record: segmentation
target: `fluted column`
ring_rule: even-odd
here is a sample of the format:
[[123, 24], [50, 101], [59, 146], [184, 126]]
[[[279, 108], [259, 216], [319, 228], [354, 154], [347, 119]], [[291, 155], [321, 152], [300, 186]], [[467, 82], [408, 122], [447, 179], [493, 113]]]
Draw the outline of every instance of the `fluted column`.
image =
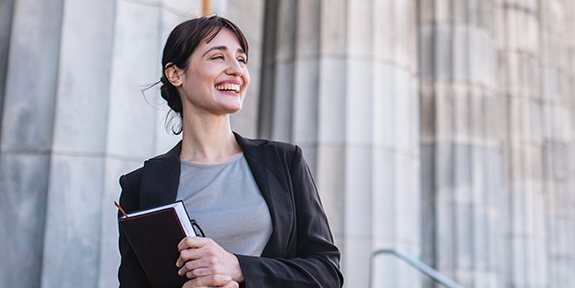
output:
[[[418, 88], [417, 71], [415, 1], [362, 1], [266, 1], [264, 54], [259, 125], [260, 136], [294, 142], [302, 146], [314, 173], [337, 242], [343, 250], [343, 270], [350, 287], [368, 287], [370, 254], [374, 249], [383, 248], [397, 249], [415, 258], [419, 255], [419, 184]], [[418, 277], [410, 277], [415, 271], [401, 265], [398, 259], [382, 257], [377, 259], [374, 267], [377, 275], [374, 287], [399, 287], [418, 283]]]
[[571, 271], [575, 263], [574, 233], [575, 215], [573, 209], [575, 202], [572, 178], [575, 165], [568, 155], [573, 155], [573, 129], [575, 129], [573, 100], [575, 96], [575, 63], [572, 58], [575, 45], [575, 33], [574, 24], [575, 8], [574, 1], [566, 1], [552, 0], [539, 7], [538, 15], [540, 20], [541, 57], [540, 80], [541, 85], [542, 125], [543, 158], [542, 169], [543, 185], [547, 199], [546, 227], [547, 257], [548, 272], [547, 279], [547, 287], [575, 287], [575, 276]]
[[502, 209], [501, 152], [499, 144], [502, 115], [499, 108], [501, 104], [497, 94], [497, 58], [493, 24], [494, 18], [493, 1], [429, 1], [421, 0], [420, 5], [421, 104], [422, 162], [422, 228], [423, 260], [465, 287], [500, 287], [502, 283], [501, 230]]
[[499, 58], [501, 59], [499, 76], [500, 96], [503, 101], [504, 125], [503, 151], [504, 167], [503, 180], [505, 189], [504, 196], [505, 219], [504, 250], [506, 285], [510, 287], [546, 287], [547, 283], [546, 230], [546, 196], [544, 192], [543, 171], [543, 138], [542, 129], [543, 111], [541, 94], [540, 59], [540, 21], [537, 15], [539, 8], [549, 5], [549, 1], [518, 1], [496, 0], [498, 33], [497, 38]]
[[[349, 29], [350, 59], [348, 96], [349, 106], [355, 108], [348, 110], [350, 122], [347, 140], [359, 154], [371, 158], [371, 168], [361, 171], [366, 164], [355, 160], [354, 150], [350, 151], [349, 182], [346, 193], [349, 204], [346, 210], [347, 228], [346, 256], [355, 258], [353, 264], [365, 261], [361, 252], [359, 257], [351, 255], [371, 236], [371, 251], [383, 248], [393, 249], [419, 260], [421, 253], [420, 229], [421, 225], [420, 170], [420, 116], [417, 25], [417, 1], [373, 1], [371, 7], [367, 6], [356, 10]], [[378, 255], [373, 264], [373, 287], [420, 287], [419, 272], [388, 255]], [[371, 179], [371, 194], [359, 199], [363, 202], [351, 201], [359, 191], [354, 187], [361, 185], [363, 173], [367, 173]], [[356, 223], [363, 221], [355, 215], [369, 215], [372, 230], [355, 229]], [[371, 32], [366, 36], [361, 23], [369, 23]], [[346, 270], [355, 275], [365, 267]], [[363, 13], [368, 13], [371, 21], [366, 21]], [[369, 98], [362, 91], [372, 94]], [[371, 65], [371, 74], [366, 72]], [[366, 59], [371, 50], [371, 57]]]
[[294, 96], [294, 75], [297, 37], [297, 10], [300, 1], [268, 1], [265, 5], [265, 22], [264, 34], [265, 40], [263, 53], [264, 54], [261, 92], [262, 96], [260, 105], [259, 136], [266, 138], [271, 138], [283, 141], [291, 141], [293, 129]]
[[320, 17], [321, 13], [319, 0], [312, 1], [266, 1], [265, 7], [265, 20], [263, 58], [260, 91], [260, 98], [258, 126], [259, 136], [283, 141], [294, 142], [303, 147], [310, 166], [315, 167], [317, 139], [317, 106], [319, 86], [318, 77], [319, 77]]

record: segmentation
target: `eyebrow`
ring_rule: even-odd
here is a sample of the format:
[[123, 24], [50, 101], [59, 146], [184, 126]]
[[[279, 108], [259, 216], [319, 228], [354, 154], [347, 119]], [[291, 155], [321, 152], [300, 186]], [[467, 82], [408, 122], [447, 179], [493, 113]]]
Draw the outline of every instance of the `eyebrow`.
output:
[[[226, 51], [229, 49], [225, 46], [214, 46], [206, 51], [206, 52], [202, 54], [202, 58], [203, 57], [210, 52], [214, 50], [221, 50]], [[244, 54], [246, 54], [244, 50], [242, 48], [238, 48], [237, 51], [238, 52]]]

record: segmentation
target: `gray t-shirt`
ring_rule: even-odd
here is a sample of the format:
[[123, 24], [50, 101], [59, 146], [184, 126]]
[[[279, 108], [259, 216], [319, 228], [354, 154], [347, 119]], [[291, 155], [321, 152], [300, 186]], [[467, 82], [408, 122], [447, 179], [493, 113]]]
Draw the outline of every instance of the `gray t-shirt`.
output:
[[195, 219], [206, 235], [229, 252], [241, 255], [260, 256], [272, 232], [272, 223], [268, 207], [254, 179], [243, 153], [231, 161], [219, 164], [199, 164], [181, 160], [181, 172], [177, 200], [183, 200], [189, 215], [191, 219]]

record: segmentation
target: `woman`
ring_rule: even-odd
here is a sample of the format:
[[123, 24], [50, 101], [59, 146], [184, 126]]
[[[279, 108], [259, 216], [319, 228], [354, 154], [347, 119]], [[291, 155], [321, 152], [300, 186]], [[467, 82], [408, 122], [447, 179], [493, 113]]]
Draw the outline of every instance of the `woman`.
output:
[[[186, 237], [178, 244], [180, 255], [174, 265], [189, 279], [182, 287], [342, 287], [343, 277], [339, 269], [340, 252], [333, 243], [331, 232], [309, 169], [298, 146], [271, 141], [247, 139], [231, 131], [229, 114], [240, 111], [250, 79], [246, 64], [248, 59], [248, 43], [240, 29], [227, 19], [213, 16], [189, 20], [177, 26], [170, 35], [165, 46], [162, 60], [163, 70], [161, 94], [172, 110], [182, 118], [181, 129], [182, 141], [167, 153], [146, 161], [143, 167], [119, 178], [122, 189], [120, 205], [128, 212], [157, 206], [183, 200], [191, 217], [196, 219], [205, 232], [206, 237]], [[151, 287], [124, 234], [120, 230], [119, 245], [122, 258], [118, 273], [121, 287]]]

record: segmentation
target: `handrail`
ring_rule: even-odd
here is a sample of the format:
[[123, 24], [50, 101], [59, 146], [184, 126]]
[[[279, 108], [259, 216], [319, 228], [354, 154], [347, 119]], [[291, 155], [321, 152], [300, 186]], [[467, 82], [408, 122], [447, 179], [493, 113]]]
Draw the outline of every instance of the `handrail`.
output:
[[422, 262], [416, 261], [412, 259], [404, 254], [392, 249], [380, 249], [382, 250], [377, 250], [371, 253], [370, 260], [369, 288], [374, 288], [372, 287], [373, 269], [373, 261], [375, 257], [381, 254], [390, 254], [397, 257], [402, 260], [406, 262], [431, 278], [437, 282], [449, 288], [464, 288], [452, 280], [448, 278], [429, 266]]

